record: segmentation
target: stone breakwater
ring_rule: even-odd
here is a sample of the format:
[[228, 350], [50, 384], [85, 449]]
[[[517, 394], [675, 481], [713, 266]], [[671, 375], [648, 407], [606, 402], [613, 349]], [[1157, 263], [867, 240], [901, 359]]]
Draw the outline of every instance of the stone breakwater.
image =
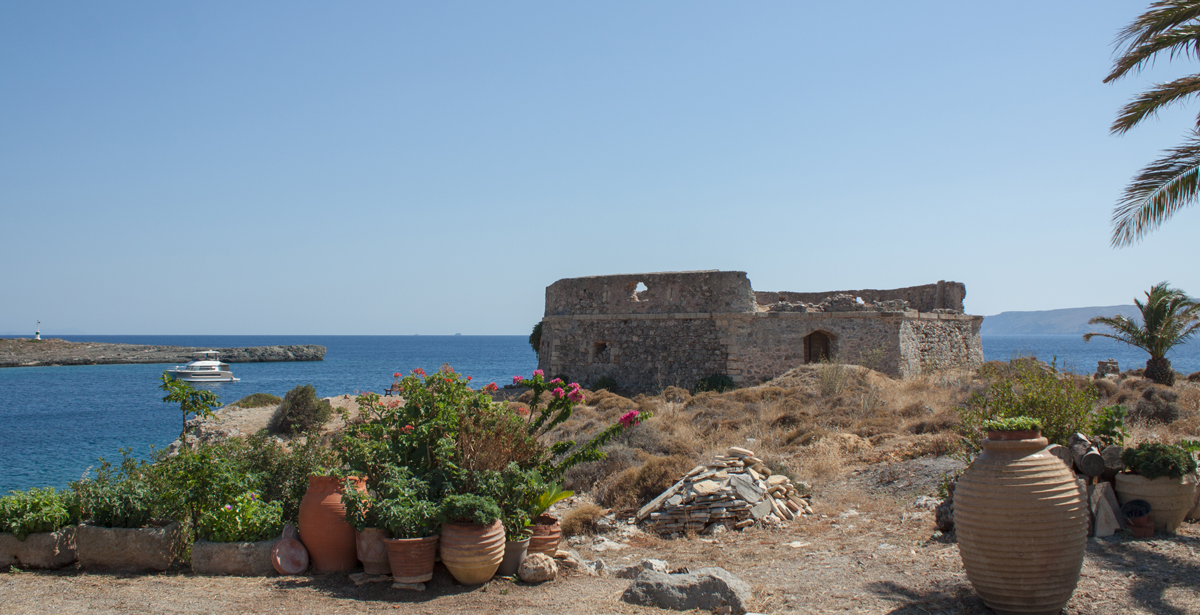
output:
[[233, 363], [314, 361], [322, 361], [327, 348], [319, 345], [302, 345], [224, 348], [165, 346], [83, 342], [71, 342], [59, 339], [32, 340], [28, 339], [0, 339], [0, 367], [23, 367], [68, 365], [185, 363], [196, 358], [193, 353], [205, 350], [219, 350], [222, 362]]

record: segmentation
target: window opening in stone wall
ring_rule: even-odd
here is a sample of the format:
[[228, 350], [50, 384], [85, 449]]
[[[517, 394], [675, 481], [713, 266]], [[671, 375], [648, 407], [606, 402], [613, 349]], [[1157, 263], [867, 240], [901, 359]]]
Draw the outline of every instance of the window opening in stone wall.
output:
[[611, 350], [607, 342], [594, 342], [592, 350], [592, 358], [594, 363], [611, 363]]
[[816, 331], [803, 338], [805, 363], [817, 363], [823, 361], [829, 361], [832, 357], [832, 339], [830, 335], [822, 331]]
[[643, 301], [642, 295], [648, 291], [648, 287], [642, 282], [636, 282], [636, 284], [631, 283], [629, 286], [631, 293], [630, 300], [634, 302]]

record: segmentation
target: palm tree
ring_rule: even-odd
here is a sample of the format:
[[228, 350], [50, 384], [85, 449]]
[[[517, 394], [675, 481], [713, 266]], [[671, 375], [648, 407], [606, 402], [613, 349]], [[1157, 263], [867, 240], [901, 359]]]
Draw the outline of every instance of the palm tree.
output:
[[[1160, 158], [1143, 168], [1128, 185], [1113, 212], [1111, 243], [1115, 248], [1130, 245], [1159, 226], [1181, 208], [1195, 202], [1200, 196], [1200, 119], [1184, 144], [1164, 152]], [[1200, 55], [1200, 0], [1156, 0], [1146, 11], [1120, 32], [1116, 44], [1125, 48], [1104, 82], [1109, 83], [1152, 64], [1161, 53], [1168, 58]], [[1123, 134], [1145, 119], [1153, 116], [1161, 109], [1200, 93], [1200, 73], [1153, 86], [1125, 106], [1110, 129], [1113, 134]]]
[[1089, 324], [1102, 324], [1112, 329], [1114, 333], [1103, 333], [1095, 332], [1084, 334], [1083, 338], [1086, 343], [1096, 336], [1110, 338], [1140, 348], [1148, 352], [1151, 358], [1146, 362], [1145, 377], [1157, 383], [1169, 386], [1174, 385], [1175, 375], [1169, 360], [1165, 356], [1170, 349], [1185, 342], [1195, 334], [1200, 327], [1200, 304], [1190, 298], [1182, 291], [1170, 288], [1166, 281], [1153, 286], [1146, 294], [1145, 304], [1135, 299], [1135, 304], [1142, 314], [1142, 325], [1122, 315], [1110, 317], [1095, 317], [1089, 320]]

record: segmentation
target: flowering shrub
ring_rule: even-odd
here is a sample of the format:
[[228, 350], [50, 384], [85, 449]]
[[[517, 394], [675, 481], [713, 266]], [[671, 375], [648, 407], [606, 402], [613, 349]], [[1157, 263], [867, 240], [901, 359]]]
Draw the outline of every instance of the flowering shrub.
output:
[[201, 518], [199, 527], [201, 536], [212, 542], [252, 542], [264, 540], [277, 536], [282, 529], [282, 505], [278, 502], [266, 502], [256, 492], [247, 492], [237, 497], [232, 503], [228, 503], [205, 513]]

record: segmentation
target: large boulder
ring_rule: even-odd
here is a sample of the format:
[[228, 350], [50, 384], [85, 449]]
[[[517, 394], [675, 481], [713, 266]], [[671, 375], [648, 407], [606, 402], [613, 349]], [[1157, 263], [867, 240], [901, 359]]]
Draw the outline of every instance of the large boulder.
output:
[[669, 568], [667, 562], [663, 560], [651, 559], [646, 559], [638, 563], [618, 570], [614, 576], [624, 579], [634, 579], [641, 573], [647, 570], [664, 573], [669, 573]]
[[535, 553], [527, 556], [520, 566], [518, 572], [519, 578], [526, 583], [539, 583], [552, 580], [556, 578], [558, 570], [558, 566], [554, 559], [542, 553]]
[[651, 570], [642, 571], [624, 592], [621, 599], [627, 603], [683, 611], [696, 609], [711, 611], [728, 606], [733, 615], [746, 614], [748, 602], [751, 598], [751, 589], [749, 585], [721, 567], [701, 568], [690, 574], [668, 574]]

